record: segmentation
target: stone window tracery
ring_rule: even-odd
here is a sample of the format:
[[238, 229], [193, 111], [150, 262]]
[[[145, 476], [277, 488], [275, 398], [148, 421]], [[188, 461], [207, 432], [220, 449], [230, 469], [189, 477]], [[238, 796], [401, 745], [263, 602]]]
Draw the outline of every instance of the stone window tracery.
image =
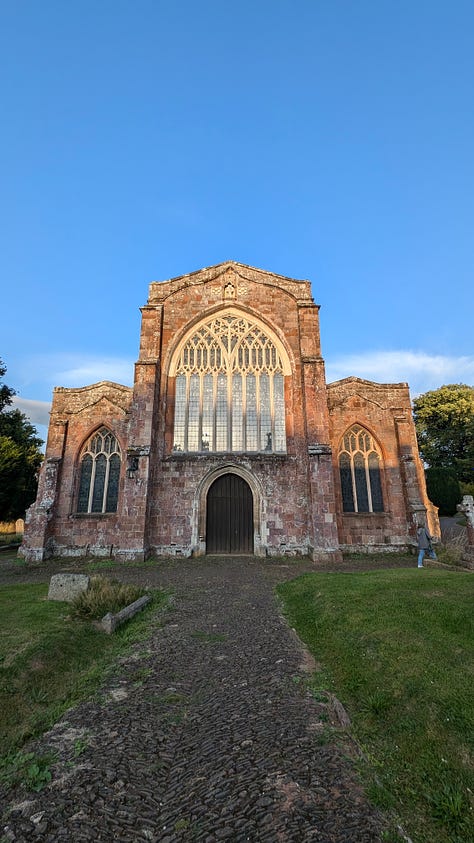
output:
[[372, 435], [357, 423], [349, 429], [343, 437], [339, 451], [339, 466], [344, 512], [384, 512], [381, 477], [381, 458], [379, 450]]
[[121, 450], [116, 438], [107, 428], [102, 427], [91, 436], [84, 446], [80, 458], [80, 476], [77, 511], [79, 513], [101, 513], [116, 512], [117, 508], [119, 483], [121, 463]]
[[263, 327], [236, 313], [220, 314], [202, 324], [184, 340], [171, 371], [176, 376], [173, 452], [260, 452], [281, 453], [286, 451], [284, 392], [284, 374], [288, 369], [277, 343]]

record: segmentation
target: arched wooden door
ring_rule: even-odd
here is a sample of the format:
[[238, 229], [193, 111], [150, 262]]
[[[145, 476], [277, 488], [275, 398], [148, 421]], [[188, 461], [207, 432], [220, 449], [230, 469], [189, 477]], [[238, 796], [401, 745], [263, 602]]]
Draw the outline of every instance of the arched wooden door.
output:
[[230, 473], [217, 478], [208, 490], [207, 499], [206, 552], [210, 554], [220, 553], [229, 554], [253, 554], [253, 496], [248, 483], [236, 474]]

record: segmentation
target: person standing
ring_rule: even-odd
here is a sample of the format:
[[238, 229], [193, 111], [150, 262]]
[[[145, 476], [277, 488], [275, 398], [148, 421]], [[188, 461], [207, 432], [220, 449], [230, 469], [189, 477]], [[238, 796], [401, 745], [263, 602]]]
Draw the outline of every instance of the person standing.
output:
[[435, 559], [437, 558], [434, 550], [432, 546], [432, 537], [425, 526], [419, 525], [417, 529], [418, 559], [418, 568], [423, 568], [423, 560], [427, 551], [431, 558]]

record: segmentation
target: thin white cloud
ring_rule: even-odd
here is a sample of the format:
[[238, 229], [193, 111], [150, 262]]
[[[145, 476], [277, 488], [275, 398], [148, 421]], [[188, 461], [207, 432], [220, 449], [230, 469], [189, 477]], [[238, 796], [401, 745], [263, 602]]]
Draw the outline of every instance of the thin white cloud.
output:
[[47, 426], [49, 423], [49, 415], [51, 408], [51, 402], [40, 401], [13, 396], [12, 400], [11, 409], [18, 409], [35, 425], [40, 425]]
[[326, 374], [328, 382], [354, 376], [382, 383], [408, 382], [412, 397], [448, 383], [474, 383], [474, 356], [451, 357], [440, 355], [430, 355], [422, 352], [402, 351], [369, 351], [365, 353], [349, 355], [326, 360]]
[[84, 355], [73, 355], [67, 354], [54, 359], [54, 365], [50, 370], [49, 380], [53, 382], [55, 386], [74, 387], [81, 387], [103, 380], [107, 380], [130, 386], [133, 385], [134, 363], [130, 359], [99, 357], [88, 357]]
[[[36, 355], [31, 359], [24, 359], [17, 367], [18, 377], [14, 384], [21, 394], [39, 394], [43, 397], [52, 396], [54, 386], [74, 388], [86, 386], [100, 381], [107, 380], [129, 386], [133, 386], [134, 363], [131, 359], [93, 356], [76, 353], [59, 353], [52, 355]], [[46, 441], [49, 422], [49, 414], [52, 402], [22, 397], [15, 395], [11, 408], [17, 408], [25, 414], [38, 431], [39, 436]]]
[[33, 357], [28, 356], [16, 362], [14, 369], [15, 377], [11, 379], [20, 395], [30, 394], [38, 394], [43, 398], [50, 398], [54, 387], [82, 387], [104, 380], [108, 380], [128, 386], [133, 385], [134, 371], [134, 361], [130, 358], [93, 355], [89, 355], [79, 352], [59, 352], [52, 354], [38, 354]]
[[[326, 359], [326, 376], [328, 382], [354, 376], [382, 383], [408, 382], [412, 397], [449, 383], [461, 383], [474, 384], [474, 356], [453, 357], [408, 351], [375, 351]], [[47, 379], [52, 386], [81, 387], [104, 379], [131, 386], [133, 382], [134, 366], [132, 360], [121, 358], [105, 358], [81, 355], [63, 354], [36, 362], [36, 370], [44, 371]], [[41, 427], [40, 433], [44, 438], [49, 422], [50, 402], [14, 396], [12, 407], [16, 407], [28, 417], [32, 424]]]

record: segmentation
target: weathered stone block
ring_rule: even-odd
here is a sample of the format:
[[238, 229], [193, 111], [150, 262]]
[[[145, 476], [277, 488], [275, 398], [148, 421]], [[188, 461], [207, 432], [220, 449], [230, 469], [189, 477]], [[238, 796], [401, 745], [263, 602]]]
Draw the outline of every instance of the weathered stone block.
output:
[[59, 573], [51, 577], [48, 594], [48, 599], [67, 602], [71, 602], [80, 594], [88, 590], [90, 584], [90, 580], [89, 576], [83, 574], [65, 573]]

